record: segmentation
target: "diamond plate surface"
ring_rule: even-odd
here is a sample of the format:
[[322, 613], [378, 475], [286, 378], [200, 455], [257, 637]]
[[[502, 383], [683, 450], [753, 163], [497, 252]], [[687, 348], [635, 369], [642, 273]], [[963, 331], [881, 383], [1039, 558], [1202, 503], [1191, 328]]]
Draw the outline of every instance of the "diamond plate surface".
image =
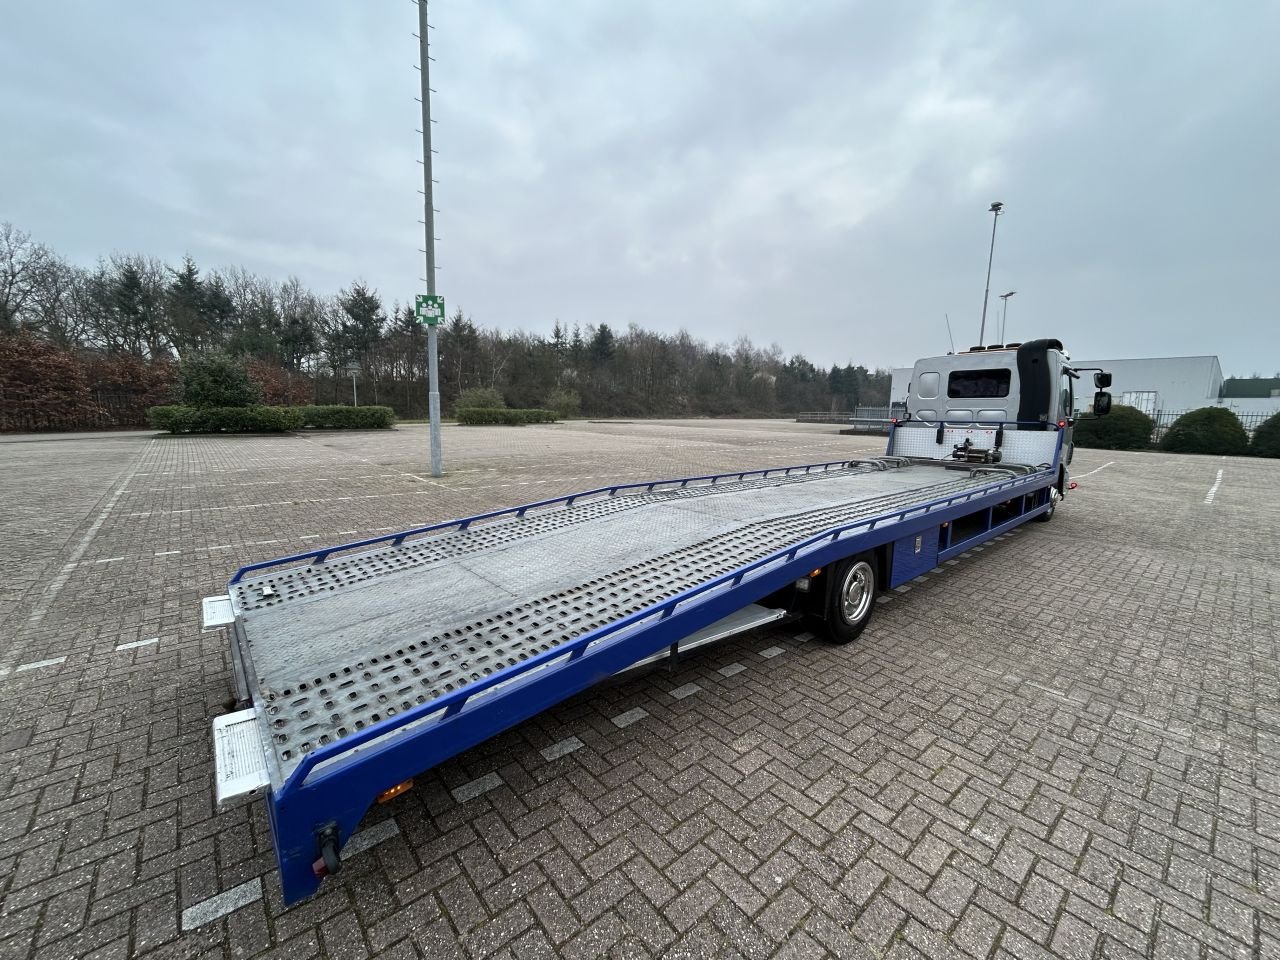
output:
[[[544, 518], [515, 519], [379, 552], [367, 564], [359, 554], [344, 561], [341, 577], [316, 594], [302, 587], [312, 571], [288, 571], [288, 592], [272, 573], [240, 584], [247, 595], [269, 588], [269, 597], [240, 618], [239, 628], [257, 676], [263, 721], [278, 758], [278, 775], [285, 778], [307, 752], [457, 689], [829, 528], [990, 484], [993, 478], [917, 466], [884, 470], [863, 468], [809, 477], [745, 481], [619, 498], [611, 511], [589, 502]], [[388, 557], [399, 552], [412, 556], [411, 566]], [[445, 548], [433, 555], [438, 538]]]
[[[934, 459], [950, 459], [954, 447], [971, 438], [975, 447], [993, 448], [996, 430], [976, 427], [946, 427], [942, 444], [936, 443], [936, 426], [900, 424], [893, 436], [891, 454], [899, 456]], [[1036, 466], [1052, 463], [1058, 442], [1058, 431], [1023, 430], [1005, 429], [1001, 446], [1004, 463]]]

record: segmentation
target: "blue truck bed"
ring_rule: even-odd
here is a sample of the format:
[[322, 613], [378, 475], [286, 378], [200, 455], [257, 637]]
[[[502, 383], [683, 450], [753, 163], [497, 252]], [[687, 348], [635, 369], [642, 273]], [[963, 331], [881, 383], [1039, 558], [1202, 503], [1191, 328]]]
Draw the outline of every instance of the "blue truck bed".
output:
[[[1051, 508], [1049, 489], [1059, 479], [1060, 431], [1009, 440], [1024, 461], [979, 468], [943, 459], [955, 438], [950, 431], [915, 428], [890, 438], [890, 452], [910, 449], [909, 455], [615, 486], [245, 567], [232, 578], [225, 604], [244, 710], [215, 720], [220, 783], [228, 796], [259, 788], [266, 794], [286, 902], [302, 899], [338, 867], [340, 850], [377, 794], [777, 591], [813, 570], [875, 547], [888, 550], [887, 585], [909, 579], [953, 553]], [[968, 540], [953, 543], [951, 520], [978, 516], [987, 522], [967, 527]]]

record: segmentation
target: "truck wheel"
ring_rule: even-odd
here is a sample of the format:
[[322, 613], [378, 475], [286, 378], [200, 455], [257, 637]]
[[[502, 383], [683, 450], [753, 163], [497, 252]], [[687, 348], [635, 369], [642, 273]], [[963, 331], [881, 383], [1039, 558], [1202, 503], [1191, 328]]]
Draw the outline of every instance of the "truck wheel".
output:
[[1049, 501], [1049, 508], [1044, 513], [1037, 515], [1034, 519], [1038, 522], [1047, 523], [1052, 519], [1058, 502], [1061, 498], [1057, 485], [1050, 488]]
[[874, 556], [870, 554], [862, 554], [835, 564], [832, 590], [827, 602], [826, 619], [828, 637], [834, 644], [849, 644], [861, 635], [871, 618], [876, 606], [878, 581]]

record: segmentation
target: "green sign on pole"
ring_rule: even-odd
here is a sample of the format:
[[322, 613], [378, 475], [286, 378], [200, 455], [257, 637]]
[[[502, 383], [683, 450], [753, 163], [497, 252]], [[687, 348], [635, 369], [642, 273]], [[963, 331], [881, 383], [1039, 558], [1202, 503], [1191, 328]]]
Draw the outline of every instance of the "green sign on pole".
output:
[[444, 296], [431, 294], [422, 294], [415, 297], [415, 318], [419, 323], [431, 326], [439, 325], [444, 318], [445, 312]]

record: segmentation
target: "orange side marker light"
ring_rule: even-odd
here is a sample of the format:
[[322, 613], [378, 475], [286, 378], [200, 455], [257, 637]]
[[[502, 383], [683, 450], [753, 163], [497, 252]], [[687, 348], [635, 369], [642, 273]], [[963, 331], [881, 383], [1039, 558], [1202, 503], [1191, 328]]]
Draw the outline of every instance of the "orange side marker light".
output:
[[379, 794], [376, 799], [377, 803], [381, 804], [385, 803], [406, 792], [412, 788], [414, 784], [413, 779], [409, 779], [397, 784]]

